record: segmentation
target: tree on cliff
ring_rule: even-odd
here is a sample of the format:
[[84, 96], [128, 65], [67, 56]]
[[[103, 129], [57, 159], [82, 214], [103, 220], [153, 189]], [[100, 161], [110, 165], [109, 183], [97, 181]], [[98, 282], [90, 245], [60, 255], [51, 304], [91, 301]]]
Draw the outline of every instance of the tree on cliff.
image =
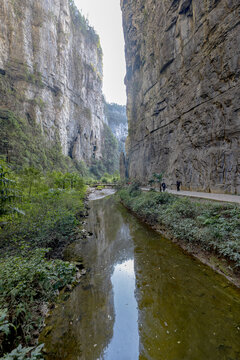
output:
[[153, 176], [153, 181], [158, 184], [160, 193], [162, 190], [162, 185], [161, 187], [163, 176], [163, 174], [161, 173], [157, 174], [159, 173], [154, 173]]

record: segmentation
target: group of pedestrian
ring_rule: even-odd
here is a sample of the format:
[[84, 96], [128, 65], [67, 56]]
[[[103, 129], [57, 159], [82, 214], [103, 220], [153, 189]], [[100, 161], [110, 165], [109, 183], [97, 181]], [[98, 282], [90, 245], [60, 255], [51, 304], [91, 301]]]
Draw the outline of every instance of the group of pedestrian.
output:
[[[165, 182], [162, 182], [161, 186], [160, 191], [164, 191], [163, 192], [165, 191], [167, 187]], [[181, 181], [177, 180], [176, 183], [177, 191], [180, 191], [181, 183]]]

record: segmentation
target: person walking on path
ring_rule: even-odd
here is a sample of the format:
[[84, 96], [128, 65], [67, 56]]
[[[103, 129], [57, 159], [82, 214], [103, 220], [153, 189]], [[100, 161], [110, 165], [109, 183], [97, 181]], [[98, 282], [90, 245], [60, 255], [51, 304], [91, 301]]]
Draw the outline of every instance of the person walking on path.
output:
[[162, 187], [163, 193], [166, 189], [166, 183], [164, 181], [162, 184]]
[[181, 181], [177, 180], [176, 184], [177, 188], [177, 191], [180, 191]]

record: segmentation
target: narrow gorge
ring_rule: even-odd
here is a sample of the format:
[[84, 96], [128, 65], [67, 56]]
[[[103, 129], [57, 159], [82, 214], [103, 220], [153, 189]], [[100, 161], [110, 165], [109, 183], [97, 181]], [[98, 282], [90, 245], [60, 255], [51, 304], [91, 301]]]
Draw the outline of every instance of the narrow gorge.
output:
[[123, 25], [126, 44], [126, 56], [127, 68], [126, 81], [128, 98], [127, 111], [129, 126], [129, 135], [127, 141], [127, 154], [125, 162], [129, 176], [146, 184], [154, 172], [164, 174], [165, 182], [171, 187], [176, 184], [176, 180], [181, 181], [184, 189], [211, 192], [225, 192], [235, 194], [240, 194], [240, 111], [239, 107], [240, 85], [240, 40], [239, 1], [225, 0], [165, 0], [161, 1], [151, 0], [121, 0], [123, 15]]
[[[72, 0], [0, 0], [0, 360], [240, 360], [240, 183], [240, 0]], [[126, 68], [125, 87], [123, 80]]]

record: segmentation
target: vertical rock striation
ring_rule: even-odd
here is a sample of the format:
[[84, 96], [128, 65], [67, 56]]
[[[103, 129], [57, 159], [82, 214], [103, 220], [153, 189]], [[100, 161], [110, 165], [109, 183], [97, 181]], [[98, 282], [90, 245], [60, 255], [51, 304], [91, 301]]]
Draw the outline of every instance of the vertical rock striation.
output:
[[101, 159], [103, 145], [102, 136], [104, 117], [104, 104], [102, 94], [102, 52], [98, 36], [79, 13], [71, 0], [1, 0], [0, 5], [0, 85], [1, 97], [0, 110], [10, 110], [29, 121], [29, 123], [35, 122], [41, 126], [42, 131], [51, 144], [60, 141], [63, 153], [79, 161], [83, 160], [89, 165], [93, 159]]
[[168, 185], [175, 183], [177, 179], [181, 180], [185, 189], [190, 189], [217, 192], [240, 193], [240, 83], [239, 79], [240, 71], [240, 2], [229, 0], [161, 0], [121, 0], [126, 48], [127, 76], [126, 80], [128, 100], [127, 111], [129, 123], [129, 136], [127, 142], [128, 171], [130, 176], [146, 182], [153, 172], [163, 172]]

